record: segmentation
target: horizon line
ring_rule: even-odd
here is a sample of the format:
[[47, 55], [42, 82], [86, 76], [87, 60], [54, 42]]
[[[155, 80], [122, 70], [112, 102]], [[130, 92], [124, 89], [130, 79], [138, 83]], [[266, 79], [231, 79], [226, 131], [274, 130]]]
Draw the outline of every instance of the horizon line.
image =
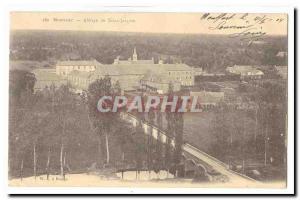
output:
[[[230, 33], [226, 34], [218, 33], [208, 34], [210, 33], [186, 33], [162, 32], [146, 32], [128, 31], [114, 31], [96, 30], [73, 30], [67, 29], [69, 30], [50, 29], [10, 29], [10, 32], [19, 31], [43, 31], [48, 32], [46, 31], [51, 31], [56, 32], [54, 31], [59, 31], [64, 32], [62, 31], [69, 32], [92, 32], [97, 33], [95, 32], [108, 33], [119, 33], [124, 34], [128, 33], [133, 34], [161, 34], [165, 35], [169, 34], [178, 35], [198, 35], [217, 36], [227, 36], [231, 35]], [[283, 34], [267, 34], [262, 37], [269, 37], [267, 36], [274, 37], [286, 37], [289, 35]]]

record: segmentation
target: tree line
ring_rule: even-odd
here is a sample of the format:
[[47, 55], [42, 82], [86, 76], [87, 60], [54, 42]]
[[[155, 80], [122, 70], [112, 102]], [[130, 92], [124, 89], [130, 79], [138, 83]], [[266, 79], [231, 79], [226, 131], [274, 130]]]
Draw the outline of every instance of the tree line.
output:
[[[94, 170], [101, 170], [107, 168], [117, 171], [136, 170], [137, 173], [142, 170], [154, 171], [158, 173], [162, 170], [167, 170], [171, 173], [176, 173], [176, 164], [180, 164], [183, 122], [181, 116], [168, 115], [170, 130], [168, 134], [175, 138], [176, 144], [175, 149], [170, 148], [170, 144], [166, 145], [156, 141], [150, 136], [145, 135], [141, 125], [133, 127], [122, 120], [119, 113], [101, 113], [97, 111], [97, 102], [102, 95], [117, 95], [121, 92], [119, 83], [112, 84], [109, 77], [99, 79], [92, 83], [84, 94], [79, 95], [72, 92], [72, 88], [68, 85], [46, 87], [41, 91], [34, 91], [35, 76], [27, 71], [10, 71], [9, 143], [9, 177], [22, 177], [45, 175], [49, 180], [53, 174], [60, 175], [61, 179], [65, 179], [67, 173], [78, 173], [87, 172], [92, 165], [96, 166]], [[151, 111], [149, 117], [150, 122], [162, 127], [162, 117]]]

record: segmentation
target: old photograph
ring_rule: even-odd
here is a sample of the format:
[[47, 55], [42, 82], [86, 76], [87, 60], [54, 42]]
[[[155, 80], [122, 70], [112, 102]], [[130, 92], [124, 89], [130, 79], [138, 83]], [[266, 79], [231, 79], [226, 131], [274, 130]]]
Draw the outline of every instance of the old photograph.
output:
[[288, 13], [204, 13], [88, 12], [10, 12], [9, 69], [8, 185], [14, 187], [89, 187], [214, 188], [287, 188], [288, 111]]

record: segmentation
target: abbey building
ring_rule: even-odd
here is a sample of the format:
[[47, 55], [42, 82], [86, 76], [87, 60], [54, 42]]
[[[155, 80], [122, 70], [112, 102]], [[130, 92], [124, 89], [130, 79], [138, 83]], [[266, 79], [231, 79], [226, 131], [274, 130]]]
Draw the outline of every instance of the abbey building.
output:
[[[89, 84], [93, 82], [97, 79], [103, 78], [107, 75], [111, 78], [112, 83], [119, 81], [122, 91], [128, 91], [140, 89], [150, 90], [151, 92], [166, 93], [170, 83], [172, 83], [175, 91], [180, 90], [182, 86], [194, 86], [194, 77], [197, 72], [194, 68], [182, 63], [174, 64], [169, 64], [165, 63], [160, 59], [156, 64], [153, 58], [149, 60], [145, 60], [139, 59], [136, 48], [134, 48], [132, 56], [125, 60], [121, 60], [118, 55], [112, 64], [102, 64], [95, 60], [83, 60], [61, 61], [57, 62], [55, 69], [48, 69], [48, 71], [41, 69], [34, 70], [33, 72], [36, 76], [38, 87], [34, 88], [37, 90], [41, 90], [45, 87], [50, 87], [50, 85], [59, 85], [68, 82], [75, 91], [80, 92], [88, 89]], [[49, 74], [55, 78], [49, 81], [45, 80]], [[39, 81], [43, 81], [43, 85], [39, 84]], [[43, 80], [39, 79], [43, 76]]]

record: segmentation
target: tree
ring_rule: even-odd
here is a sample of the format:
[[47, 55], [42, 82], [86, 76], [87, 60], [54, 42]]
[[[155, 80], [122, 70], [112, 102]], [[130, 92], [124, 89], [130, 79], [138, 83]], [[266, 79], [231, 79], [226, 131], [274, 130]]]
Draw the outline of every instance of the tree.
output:
[[63, 85], [54, 91], [54, 97], [52, 101], [52, 113], [55, 117], [55, 121], [53, 122], [56, 126], [56, 129], [60, 131], [57, 134], [57, 138], [59, 138], [60, 148], [60, 173], [63, 179], [65, 179], [65, 159], [67, 142], [72, 133], [73, 128], [78, 126], [78, 124], [73, 116], [74, 115], [73, 111], [75, 102], [74, 101], [73, 96], [68, 85]]
[[154, 156], [155, 156], [154, 160], [155, 164], [155, 171], [158, 172], [164, 167], [163, 164], [164, 164], [163, 159], [163, 145], [161, 141], [162, 141], [162, 136], [160, 132], [160, 130], [163, 130], [163, 124], [162, 119], [163, 121], [162, 115], [163, 114], [159, 111], [155, 113], [156, 115], [156, 123], [158, 127], [157, 134], [157, 140], [155, 148], [155, 152]]
[[[174, 133], [175, 129], [174, 124], [175, 126], [174, 116], [174, 112], [173, 114], [167, 106], [166, 111], [167, 130], [166, 133], [167, 135], [165, 147], [165, 153], [164, 158], [165, 156], [165, 163], [164, 163], [166, 170], [167, 168], [167, 173], [169, 173], [170, 168], [172, 164], [172, 153], [171, 142], [174, 137]], [[173, 90], [173, 84], [171, 83], [169, 83], [168, 96], [168, 100], [172, 100], [173, 98], [174, 93]]]
[[12, 70], [14, 71], [10, 71], [9, 81], [9, 85], [10, 91], [9, 89], [10, 97], [10, 102], [15, 101], [19, 101], [17, 102], [18, 104], [20, 99], [23, 92], [28, 92], [32, 94], [34, 91], [34, 87], [36, 80], [34, 74], [26, 71], [20, 70]]
[[154, 150], [155, 144], [154, 146], [154, 141], [152, 133], [153, 133], [153, 129], [152, 125], [154, 125], [155, 114], [153, 109], [151, 108], [148, 113], [148, 118], [150, 126], [149, 127], [149, 134], [147, 136], [147, 148], [148, 146], [147, 155], [147, 161], [149, 173], [149, 176], [153, 167], [153, 158]]
[[141, 120], [135, 128], [135, 133], [132, 135], [133, 141], [132, 145], [134, 146], [134, 159], [136, 164], [137, 178], [139, 178], [139, 174], [141, 169], [143, 168], [143, 164], [144, 158], [147, 153], [147, 145], [144, 138], [145, 137], [143, 128], [142, 127]]
[[[99, 99], [103, 96], [109, 96], [113, 97], [115, 95], [115, 88], [112, 87], [111, 80], [109, 76], [105, 76], [103, 79], [99, 79], [90, 84], [89, 86], [87, 96], [88, 94], [88, 101], [89, 115], [93, 121], [93, 126], [97, 129], [98, 133], [98, 137], [100, 137], [100, 142], [103, 135], [105, 137], [106, 155], [106, 164], [110, 164], [109, 138], [109, 133], [113, 132], [113, 123], [115, 124], [119, 116], [119, 113], [108, 112], [104, 113], [97, 110], [97, 106]], [[116, 90], [118, 92], [120, 92], [119, 87]], [[109, 105], [112, 102], [108, 102]]]
[[115, 84], [114, 85], [113, 90], [114, 88], [114, 93], [117, 95], [121, 95], [122, 91], [121, 86], [119, 81], [117, 80]]
[[[230, 153], [229, 149], [231, 140], [229, 128], [229, 125], [231, 122], [224, 112], [224, 107], [220, 107], [220, 109], [218, 110], [214, 116], [214, 118], [211, 123], [210, 128], [212, 133], [212, 137], [214, 141], [213, 144], [210, 149], [211, 152], [215, 157], [225, 159], [226, 155], [229, 155]], [[239, 127], [235, 127], [236, 129]], [[234, 124], [231, 125], [234, 126]]]
[[174, 141], [175, 139], [175, 145], [173, 161], [175, 166], [176, 171], [178, 171], [180, 166], [179, 165], [181, 162], [182, 154], [183, 136], [183, 130], [184, 124], [183, 113], [176, 112], [174, 116], [175, 126], [175, 136]]

